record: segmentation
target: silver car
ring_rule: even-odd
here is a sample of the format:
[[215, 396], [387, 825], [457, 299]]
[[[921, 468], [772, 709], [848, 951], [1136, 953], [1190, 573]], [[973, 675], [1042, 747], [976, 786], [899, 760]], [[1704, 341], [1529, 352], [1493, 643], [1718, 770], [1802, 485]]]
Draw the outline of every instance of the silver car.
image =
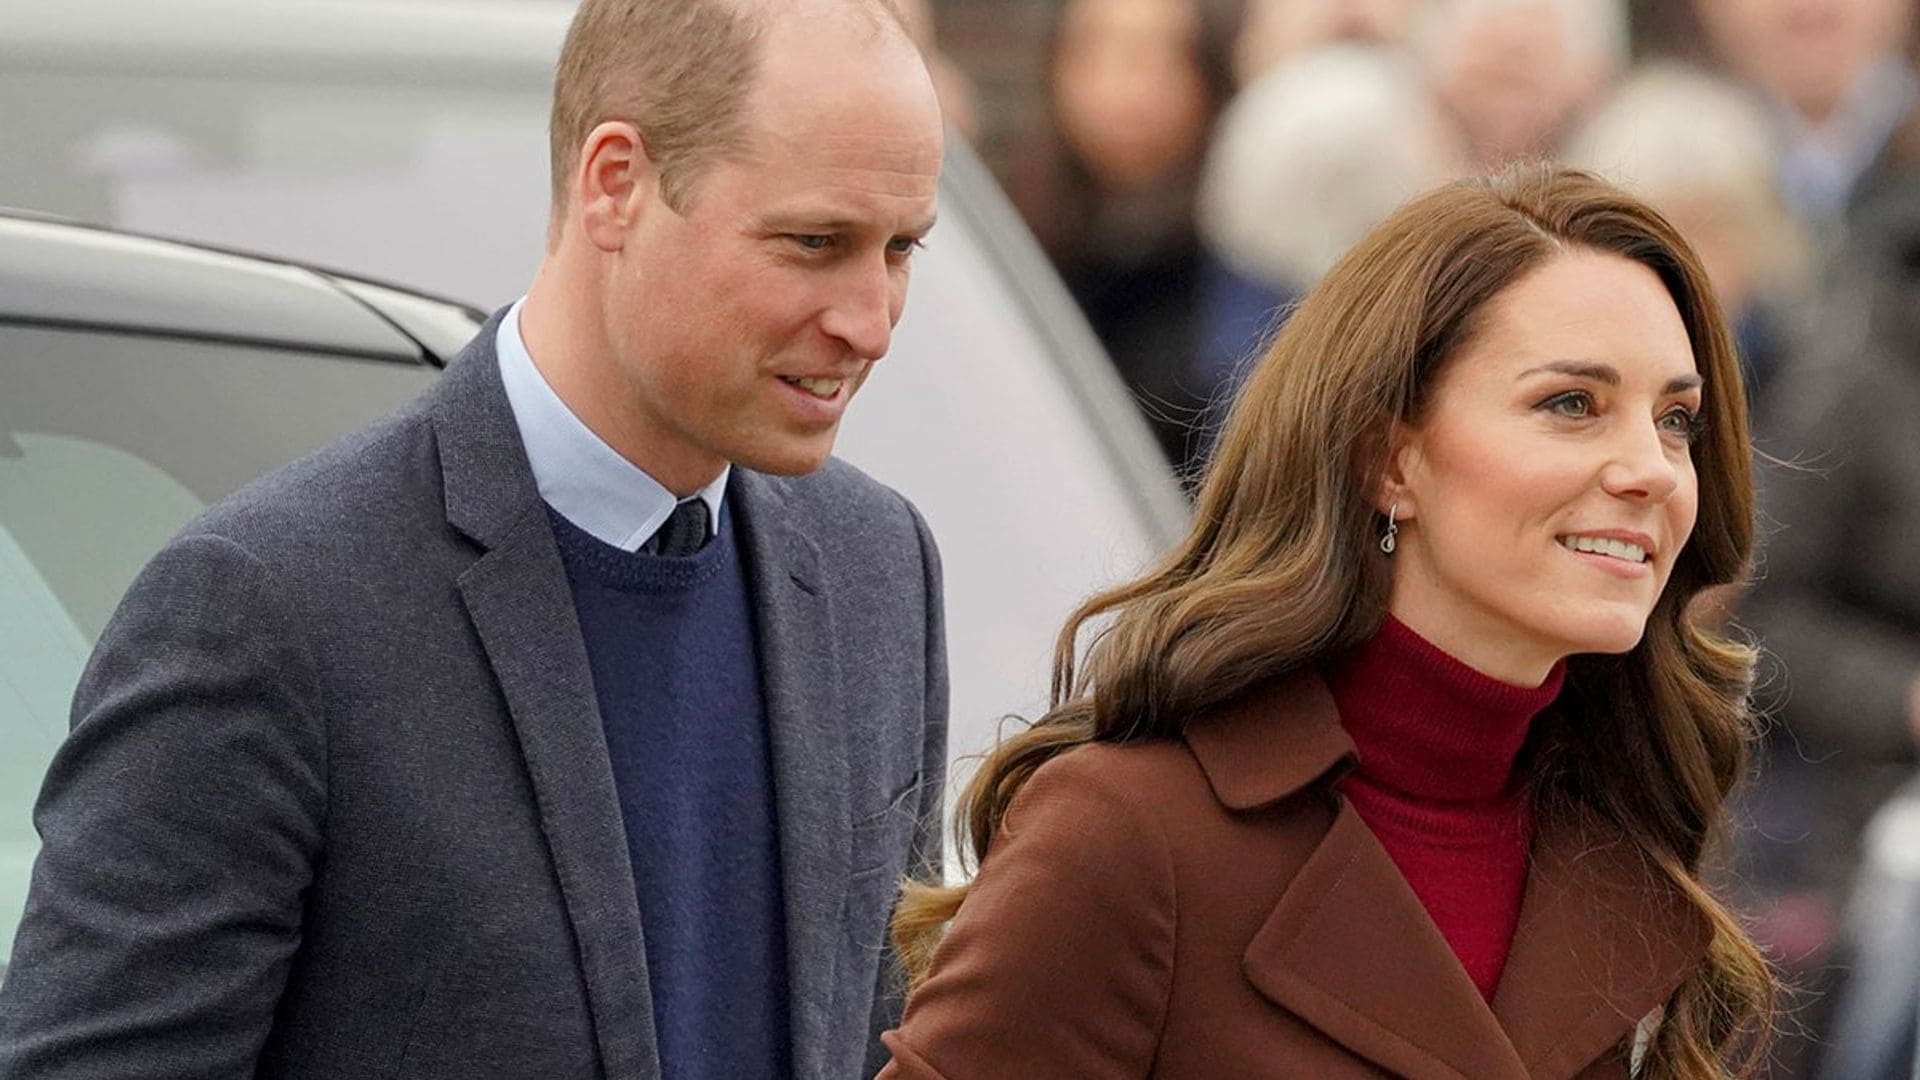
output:
[[[476, 306], [434, 301], [357, 279], [18, 217], [0, 221], [0, 960], [7, 956], [35, 846], [28, 813], [49, 756], [66, 729], [68, 699], [95, 634], [137, 569], [191, 514], [246, 480], [379, 415], [432, 379], [437, 363], [471, 333], [478, 315], [519, 295], [543, 249], [547, 193], [545, 123], [551, 68], [571, 7], [537, 2], [458, 5], [391, 0], [9, 0], [0, 14], [0, 202], [143, 232], [177, 236], [414, 285]], [[917, 263], [905, 320], [844, 425], [838, 452], [915, 500], [933, 527], [945, 557], [956, 760], [986, 748], [1006, 715], [1035, 716], [1044, 703], [1053, 636], [1076, 601], [1137, 569], [1183, 527], [1187, 509], [1169, 470], [1078, 313], [976, 158], [951, 140], [938, 226]]]

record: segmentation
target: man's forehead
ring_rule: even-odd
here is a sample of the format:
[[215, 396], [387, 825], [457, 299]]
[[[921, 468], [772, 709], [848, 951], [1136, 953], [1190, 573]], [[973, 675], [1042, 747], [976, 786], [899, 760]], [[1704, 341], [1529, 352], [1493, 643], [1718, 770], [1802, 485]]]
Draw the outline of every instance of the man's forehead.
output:
[[791, 178], [777, 171], [765, 173], [779, 184], [778, 189], [767, 189], [750, 213], [765, 223], [787, 227], [804, 226], [815, 232], [853, 232], [874, 230], [919, 235], [931, 229], [938, 214], [938, 174], [927, 174], [919, 178], [855, 176], [845, 183], [784, 183]]

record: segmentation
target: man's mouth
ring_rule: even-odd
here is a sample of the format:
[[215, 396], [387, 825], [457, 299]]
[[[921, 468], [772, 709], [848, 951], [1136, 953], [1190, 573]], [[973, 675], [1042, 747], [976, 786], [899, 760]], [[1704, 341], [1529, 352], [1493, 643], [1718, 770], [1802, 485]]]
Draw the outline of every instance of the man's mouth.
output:
[[825, 400], [830, 400], [837, 396], [847, 381], [845, 378], [823, 378], [779, 376], [783, 381], [800, 389], [815, 397]]
[[1641, 545], [1611, 538], [1575, 535], [1564, 535], [1556, 538], [1562, 546], [1574, 551], [1600, 555], [1635, 563], [1648, 562], [1648, 552]]

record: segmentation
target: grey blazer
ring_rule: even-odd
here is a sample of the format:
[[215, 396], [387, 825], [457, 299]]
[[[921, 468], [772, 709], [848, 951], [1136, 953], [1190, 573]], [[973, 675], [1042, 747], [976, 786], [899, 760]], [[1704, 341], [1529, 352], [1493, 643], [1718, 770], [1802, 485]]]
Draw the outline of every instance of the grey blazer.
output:
[[[102, 636], [75, 698], [72, 734], [53, 762], [34, 815], [44, 842], [0, 1002], [0, 1077], [658, 1078], [641, 919], [589, 669], [566, 578], [498, 374], [491, 321], [432, 389], [392, 417], [251, 485], [189, 525], [140, 575]], [[884, 931], [901, 874], [938, 861], [947, 697], [937, 554], [924, 524], [907, 501], [842, 462], [802, 479], [735, 471], [732, 505], [746, 554], [769, 715], [787, 920], [794, 1075], [825, 1080], [871, 1075], [886, 1060], [876, 1034], [898, 1022], [899, 993]]]

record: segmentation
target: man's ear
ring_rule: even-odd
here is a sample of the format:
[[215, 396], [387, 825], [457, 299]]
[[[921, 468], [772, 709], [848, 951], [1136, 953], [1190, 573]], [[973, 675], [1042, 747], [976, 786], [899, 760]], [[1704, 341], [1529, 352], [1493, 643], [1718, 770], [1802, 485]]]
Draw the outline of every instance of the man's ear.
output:
[[1381, 474], [1375, 479], [1372, 501], [1378, 511], [1384, 515], [1391, 510], [1398, 521], [1417, 516], [1418, 507], [1413, 493], [1414, 487], [1412, 480], [1419, 470], [1421, 446], [1418, 431], [1403, 420], [1396, 418], [1389, 422], [1387, 432], [1387, 450]]
[[634, 125], [624, 121], [607, 121], [596, 126], [583, 142], [574, 183], [575, 211], [585, 236], [596, 248], [611, 252], [623, 248], [633, 224], [648, 211], [658, 189], [658, 172], [647, 154], [642, 137]]

